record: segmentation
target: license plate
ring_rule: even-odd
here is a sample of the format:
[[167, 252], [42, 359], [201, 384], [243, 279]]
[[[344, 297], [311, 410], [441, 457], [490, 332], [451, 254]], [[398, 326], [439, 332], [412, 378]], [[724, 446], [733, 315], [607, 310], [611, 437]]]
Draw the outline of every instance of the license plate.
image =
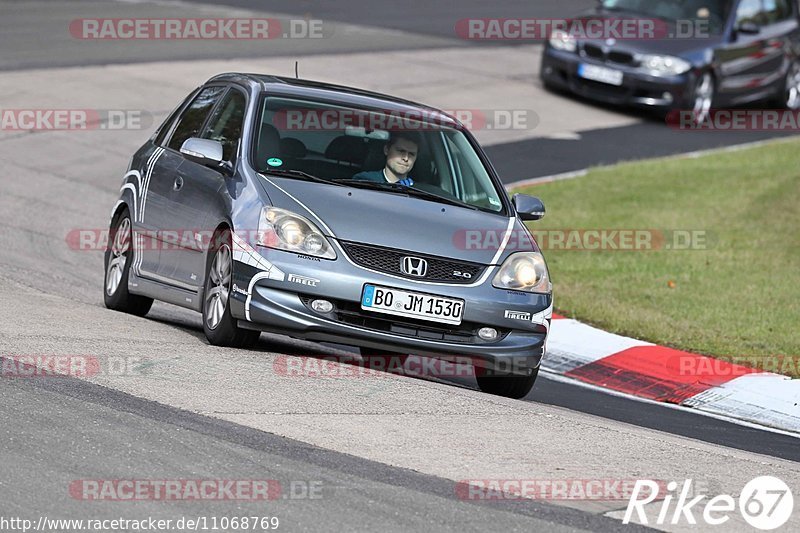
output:
[[584, 64], [580, 64], [578, 70], [578, 75], [583, 78], [608, 84], [617, 86], [621, 86], [623, 82], [623, 72], [621, 71], [605, 67], [594, 65]]
[[461, 325], [464, 305], [464, 300], [454, 299], [370, 285], [366, 285], [362, 296], [361, 309], [392, 315], [427, 320], [456, 325]]

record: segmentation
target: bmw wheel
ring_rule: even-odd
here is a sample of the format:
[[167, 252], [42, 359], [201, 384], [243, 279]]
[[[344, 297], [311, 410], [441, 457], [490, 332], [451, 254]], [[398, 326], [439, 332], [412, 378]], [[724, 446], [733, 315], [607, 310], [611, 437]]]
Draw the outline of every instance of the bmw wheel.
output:
[[128, 290], [128, 282], [130, 269], [134, 259], [134, 252], [132, 244], [132, 229], [129, 211], [126, 207], [113, 221], [109, 235], [110, 243], [106, 250], [104, 257], [105, 272], [104, 281], [104, 303], [107, 308], [140, 316], [146, 315], [153, 304], [153, 299], [142, 296], [130, 294]]
[[714, 78], [711, 73], [706, 72], [697, 79], [692, 95], [692, 109], [695, 122], [702, 123], [706, 121], [711, 113], [715, 90]]
[[795, 59], [791, 63], [784, 82], [783, 88], [776, 98], [775, 103], [778, 107], [795, 111], [800, 109], [800, 60]]
[[229, 301], [232, 285], [233, 265], [230, 232], [226, 230], [216, 234], [213, 241], [214, 245], [210, 251], [203, 296], [202, 316], [204, 332], [209, 342], [213, 345], [243, 348], [252, 346], [259, 339], [260, 331], [249, 330], [238, 327], [236, 318], [231, 315]]

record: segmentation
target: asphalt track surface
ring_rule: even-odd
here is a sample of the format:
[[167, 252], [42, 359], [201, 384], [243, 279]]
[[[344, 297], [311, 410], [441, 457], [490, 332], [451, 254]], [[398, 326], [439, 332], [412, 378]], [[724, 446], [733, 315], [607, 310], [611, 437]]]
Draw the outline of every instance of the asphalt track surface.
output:
[[[133, 319], [101, 308], [102, 257], [65, 250], [64, 235], [72, 228], [102, 227], [115, 197], [119, 171], [142, 137], [131, 135], [106, 146], [102, 159], [95, 150], [104, 144], [104, 132], [94, 132], [81, 139], [70, 134], [5, 135], [0, 140], [2, 171], [0, 206], [0, 354], [139, 354], [161, 372], [117, 379], [0, 378], [3, 424], [0, 441], [4, 466], [0, 494], [1, 516], [96, 518], [141, 515], [175, 518], [182, 515], [230, 516], [268, 513], [280, 517], [287, 530], [414, 530], [635, 530], [602, 514], [623, 507], [516, 501], [472, 503], [455, 498], [453, 479], [489, 477], [618, 477], [705, 478], [731, 492], [755, 475], [772, 473], [799, 489], [797, 439], [542, 378], [525, 402], [496, 400], [476, 392], [469, 380], [447, 385], [411, 378], [390, 378], [378, 384], [355, 380], [344, 383], [286, 383], [254, 372], [269, 374], [274, 358], [285, 354], [315, 356], [329, 352], [325, 347], [265, 336], [253, 352], [216, 350], [205, 344], [197, 315], [157, 303], [147, 319]], [[504, 176], [522, 176], [524, 157], [535, 146], [540, 176], [625, 159], [695, 150], [733, 142], [717, 133], [699, 135], [692, 143], [651, 120], [619, 128], [582, 132], [579, 140], [536, 139], [489, 147], [494, 162], [512, 160], [521, 167], [503, 168]], [[136, 504], [80, 501], [69, 496], [67, 486], [76, 479], [185, 478], [189, 477], [321, 482], [322, 499], [280, 499], [267, 505], [247, 503], [140, 502]], [[397, 33], [396, 40], [434, 47], [455, 12], [429, 4], [393, 18], [389, 6], [366, 10], [362, 3], [344, 2], [311, 14], [423, 34], [417, 39]], [[30, 41], [15, 55], [24, 59], [9, 69], [74, 65], [75, 54]], [[439, 427], [449, 427], [453, 434], [437, 436], [439, 445], [453, 447], [453, 454], [436, 454], [424, 436]], [[94, 51], [96, 63], [130, 62], [135, 59], [102, 49]], [[478, 2], [458, 3], [459, 19], [484, 13]], [[304, 3], [276, 2], [270, 11], [299, 15]], [[484, 16], [513, 16], [521, 3], [510, 3]], [[378, 46], [371, 39], [346, 50]], [[503, 424], [505, 410], [516, 415], [512, 424]], [[57, 20], [63, 18], [57, 3], [50, 4]], [[15, 26], [11, 17], [3, 17], [4, 30]], [[46, 29], [48, 13], [38, 13]], [[152, 47], [161, 60], [165, 48]], [[515, 432], [528, 436], [519, 445]], [[745, 135], [735, 142], [759, 140]], [[455, 429], [460, 421], [466, 436]]]
[[[411, 530], [464, 531], [629, 531], [646, 530], [635, 526], [624, 527], [612, 519], [532, 501], [465, 502], [457, 498], [452, 482], [335, 452], [219, 420], [190, 413], [71, 378], [0, 380], [4, 419], [17, 421], [3, 426], [4, 479], [0, 515], [34, 518], [42, 516], [103, 519], [151, 516], [155, 518], [259, 516], [278, 517], [282, 531], [407, 531]], [[281, 495], [267, 502], [241, 503], [232, 511], [230, 502], [141, 502], [132, 513], [129, 502], [89, 502], [91, 508], [65, 491], [79, 471], [83, 479], [122, 479], [126, 469], [142, 480], [148, 471], [156, 479], [168, 471], [175, 479], [275, 479], [282, 485]], [[41, 439], [43, 426], [51, 438]]]
[[652, 118], [639, 123], [612, 128], [604, 128], [581, 131], [579, 139], [569, 140], [546, 138], [540, 138], [488, 146], [487, 151], [495, 167], [506, 183], [518, 181], [518, 176], [543, 177], [574, 172], [596, 166], [656, 157], [673, 156], [686, 153], [724, 148], [772, 139], [797, 135], [797, 132], [717, 131], [681, 131], [668, 127], [658, 119]]

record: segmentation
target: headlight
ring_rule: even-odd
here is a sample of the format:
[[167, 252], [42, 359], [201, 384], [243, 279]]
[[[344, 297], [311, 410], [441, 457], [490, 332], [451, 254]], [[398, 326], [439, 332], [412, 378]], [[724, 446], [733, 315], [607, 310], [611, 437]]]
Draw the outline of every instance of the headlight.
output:
[[552, 47], [559, 50], [570, 52], [575, 52], [577, 48], [577, 44], [575, 38], [563, 30], [558, 30], [551, 33], [549, 40], [549, 42]]
[[266, 207], [262, 209], [259, 222], [258, 235], [258, 245], [278, 249], [329, 259], [335, 259], [336, 255], [329, 243], [317, 226], [302, 216], [283, 209], [272, 207]]
[[642, 55], [638, 58], [641, 64], [641, 68], [656, 76], [666, 76], [683, 74], [691, 69], [691, 64], [684, 60], [673, 56], [653, 55]]
[[496, 288], [538, 293], [552, 293], [552, 287], [544, 258], [539, 252], [519, 252], [508, 257], [494, 278], [492, 284]]

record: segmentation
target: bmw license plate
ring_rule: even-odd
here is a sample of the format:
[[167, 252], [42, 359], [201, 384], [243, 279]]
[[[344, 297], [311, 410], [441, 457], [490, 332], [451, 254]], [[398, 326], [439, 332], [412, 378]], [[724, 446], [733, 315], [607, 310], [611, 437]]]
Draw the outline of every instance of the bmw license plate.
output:
[[464, 300], [453, 299], [383, 287], [371, 285], [365, 285], [361, 305], [362, 309], [380, 313], [426, 320], [456, 325], [461, 325], [464, 305]]
[[580, 64], [578, 68], [578, 75], [583, 78], [591, 80], [616, 86], [621, 86], [623, 82], [623, 72], [618, 70], [600, 66], [587, 64]]

